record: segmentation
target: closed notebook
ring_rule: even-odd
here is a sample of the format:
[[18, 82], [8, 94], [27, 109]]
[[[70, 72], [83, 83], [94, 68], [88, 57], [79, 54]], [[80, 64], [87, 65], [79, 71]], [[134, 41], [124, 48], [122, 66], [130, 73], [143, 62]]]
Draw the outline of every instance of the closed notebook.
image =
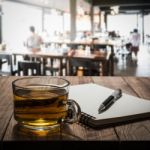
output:
[[143, 119], [150, 117], [150, 101], [145, 99], [140, 98], [123, 93], [122, 92], [122, 97], [117, 100], [110, 108], [102, 113], [98, 114], [98, 109], [101, 103], [109, 96], [114, 92], [114, 89], [107, 88], [93, 83], [88, 83], [90, 84], [85, 84], [75, 85], [70, 87], [69, 96], [70, 99], [74, 99], [80, 105], [82, 113], [79, 122], [94, 128], [101, 128], [110, 126], [118, 124], [125, 123], [138, 120]]

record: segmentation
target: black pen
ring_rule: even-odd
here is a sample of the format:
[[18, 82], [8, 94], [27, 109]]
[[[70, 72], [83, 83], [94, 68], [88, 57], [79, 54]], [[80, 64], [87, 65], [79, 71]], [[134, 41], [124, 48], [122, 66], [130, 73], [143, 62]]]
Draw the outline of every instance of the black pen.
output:
[[98, 110], [98, 112], [99, 114], [103, 112], [109, 108], [113, 103], [116, 103], [114, 102], [122, 96], [122, 92], [121, 89], [118, 89], [116, 90], [111, 94], [113, 95], [111, 95], [104, 101], [103, 101]]

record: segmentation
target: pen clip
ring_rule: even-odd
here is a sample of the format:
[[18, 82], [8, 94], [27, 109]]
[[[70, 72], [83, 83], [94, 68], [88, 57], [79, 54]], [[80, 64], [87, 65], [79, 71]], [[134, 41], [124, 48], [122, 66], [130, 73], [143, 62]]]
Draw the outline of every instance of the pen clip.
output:
[[121, 89], [117, 89], [114, 93], [114, 101], [118, 100], [122, 95], [122, 90]]

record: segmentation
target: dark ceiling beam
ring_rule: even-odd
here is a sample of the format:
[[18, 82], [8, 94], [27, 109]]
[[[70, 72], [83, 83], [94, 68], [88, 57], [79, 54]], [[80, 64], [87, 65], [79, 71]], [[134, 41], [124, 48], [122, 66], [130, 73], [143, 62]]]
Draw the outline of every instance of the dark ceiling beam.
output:
[[[119, 10], [150, 10], [150, 5], [144, 5], [146, 6], [140, 5], [142, 6], [121, 6], [120, 5]], [[100, 6], [99, 8], [103, 11], [105, 11], [110, 10], [110, 6], [105, 7], [107, 6], [103, 7]]]
[[[119, 13], [130, 14], [144, 13], [144, 15], [146, 15], [150, 13], [150, 5], [137, 5], [139, 6], [135, 5], [137, 6], [120, 6], [119, 9]], [[101, 11], [104, 11], [108, 13], [109, 15], [111, 11], [111, 10], [110, 6], [101, 6], [99, 7]]]
[[139, 6], [120, 6], [120, 8], [118, 9], [123, 10], [150, 10], [150, 5], [143, 5], [145, 6], [141, 5]]
[[111, 6], [115, 5], [126, 6], [130, 6], [133, 5], [131, 6], [138, 5], [150, 5], [150, 1], [146, 0], [92, 0], [92, 4], [95, 6]]

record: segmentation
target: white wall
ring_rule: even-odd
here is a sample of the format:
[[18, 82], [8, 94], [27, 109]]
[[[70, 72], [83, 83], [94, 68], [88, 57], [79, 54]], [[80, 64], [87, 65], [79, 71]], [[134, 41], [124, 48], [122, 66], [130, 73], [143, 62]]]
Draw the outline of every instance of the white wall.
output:
[[45, 23], [44, 21], [44, 27], [50, 35], [54, 35], [54, 33], [55, 31], [60, 32], [62, 33], [63, 31], [63, 15], [59, 14], [56, 12], [54, 13], [45, 13], [44, 18]]
[[3, 41], [6, 42], [8, 48], [12, 49], [19, 50], [23, 49], [23, 43], [26, 39], [29, 33], [29, 26], [33, 25], [36, 29], [36, 31], [40, 33], [42, 28], [42, 12], [39, 8], [21, 4], [19, 3], [7, 2], [3, 2], [3, 4], [2, 6], [4, 15], [2, 17], [2, 33]]
[[[17, 1], [33, 4], [35, 4], [48, 7], [57, 9], [62, 10], [66, 12], [70, 12], [70, 0], [15, 0]], [[90, 4], [86, 2], [83, 0], [75, 0], [77, 1], [77, 5], [81, 6], [87, 11], [91, 10], [90, 9]]]
[[45, 6], [46, 7], [53, 8], [69, 12], [69, 6], [70, 2], [69, 1], [71, 0], [15, 0], [18, 1], [23, 2], [31, 4], [36, 4], [40, 6]]

